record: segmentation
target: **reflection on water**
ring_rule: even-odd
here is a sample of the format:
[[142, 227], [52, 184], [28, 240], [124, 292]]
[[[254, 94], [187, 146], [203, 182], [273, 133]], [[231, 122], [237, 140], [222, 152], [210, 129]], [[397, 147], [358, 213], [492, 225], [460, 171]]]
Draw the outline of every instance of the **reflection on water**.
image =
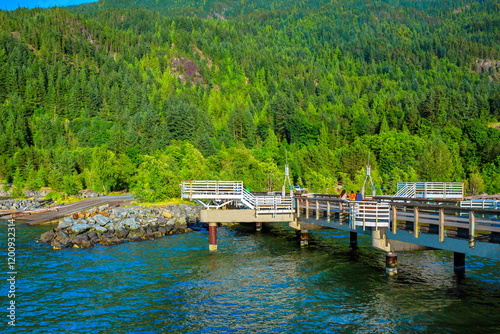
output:
[[[310, 232], [310, 248], [300, 249], [294, 232], [283, 225], [275, 226], [262, 233], [254, 233], [249, 227], [219, 228], [219, 251], [210, 253], [208, 249], [206, 231], [171, 236], [154, 241], [81, 249], [54, 250], [33, 240], [49, 227], [18, 227], [18, 293], [18, 327], [13, 331], [4, 320], [0, 325], [0, 332], [15, 333], [297, 333], [500, 333], [500, 280], [497, 262], [479, 258], [467, 258], [467, 276], [459, 282], [454, 275], [452, 253], [441, 251], [429, 251], [399, 254], [399, 274], [394, 277], [385, 276], [385, 255], [370, 248], [368, 238], [360, 236], [358, 249], [350, 250], [348, 234], [330, 229]], [[6, 231], [2, 223], [0, 246], [5, 253]], [[7, 300], [5, 284], [1, 294], [2, 301]]]

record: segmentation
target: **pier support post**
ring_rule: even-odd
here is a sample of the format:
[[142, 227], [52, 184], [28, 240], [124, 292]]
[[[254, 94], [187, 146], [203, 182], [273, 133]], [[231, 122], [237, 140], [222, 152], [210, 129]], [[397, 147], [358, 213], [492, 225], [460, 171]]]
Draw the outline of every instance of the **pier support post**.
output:
[[257, 232], [261, 232], [262, 228], [262, 222], [256, 222], [255, 226], [256, 228], [256, 230]]
[[209, 250], [212, 251], [216, 251], [217, 249], [217, 223], [209, 223]]
[[309, 236], [308, 230], [302, 230], [301, 228], [300, 233], [300, 245], [301, 247], [305, 247], [308, 246], [308, 242]]
[[465, 272], [465, 255], [464, 253], [454, 252], [454, 270], [456, 274], [458, 274], [463, 275]]
[[358, 244], [357, 241], [357, 232], [350, 231], [350, 245], [352, 248], [356, 248]]
[[390, 252], [386, 253], [386, 273], [390, 276], [396, 275], [397, 273], [397, 254], [394, 252]]

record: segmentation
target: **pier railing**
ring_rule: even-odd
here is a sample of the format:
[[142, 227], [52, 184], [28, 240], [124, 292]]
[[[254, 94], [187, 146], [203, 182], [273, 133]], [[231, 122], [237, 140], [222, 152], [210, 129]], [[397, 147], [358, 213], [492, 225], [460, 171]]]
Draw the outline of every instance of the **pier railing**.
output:
[[[391, 231], [396, 234], [398, 229], [412, 230], [414, 238], [419, 238], [419, 233], [425, 233], [438, 234], [440, 242], [444, 242], [445, 236], [449, 236], [465, 238], [469, 239], [472, 248], [475, 241], [491, 241], [492, 234], [500, 233], [500, 211], [493, 209], [460, 208], [460, 207], [438, 205], [433, 206], [418, 204], [404, 204], [392, 203], [391, 222]], [[489, 217], [482, 217], [487, 213]]]
[[224, 181], [202, 180], [191, 180], [181, 182], [181, 193], [182, 198], [195, 201], [202, 205], [208, 209], [218, 209], [223, 207], [232, 203], [237, 207], [243, 207], [256, 210], [256, 215], [268, 213], [276, 214], [285, 213], [289, 214], [294, 212], [292, 198], [272, 195], [256, 196], [244, 188], [242, 181]]
[[460, 207], [464, 208], [485, 209], [491, 209], [500, 210], [500, 200], [463, 200], [465, 201], [460, 201]]
[[[500, 242], [500, 210], [494, 209], [467, 208], [450, 205], [434, 205], [421, 203], [375, 202], [364, 201], [360, 202], [341, 200], [337, 198], [328, 198], [320, 197], [314, 198], [296, 197], [297, 205], [296, 215], [298, 219], [311, 219], [329, 221], [337, 217], [340, 221], [348, 219], [351, 230], [357, 227], [370, 228], [388, 228], [395, 234], [400, 230], [412, 231], [413, 238], [419, 238], [420, 233], [438, 234], [439, 241], [443, 242], [445, 237], [456, 237], [468, 239], [472, 248], [476, 241], [487, 241]], [[335, 217], [332, 213], [338, 213]]]
[[463, 183], [459, 182], [405, 182], [397, 184], [397, 191], [395, 197], [424, 198], [463, 198]]
[[191, 200], [196, 199], [238, 199], [243, 198], [243, 182], [239, 181], [222, 181], [200, 180], [192, 180], [190, 181], [183, 181], [181, 184], [181, 192], [182, 198]]
[[275, 214], [280, 213], [290, 213], [294, 212], [293, 206], [293, 202], [292, 198], [288, 197], [274, 196], [256, 196], [256, 207], [257, 214], [262, 213], [271, 213]]
[[353, 229], [356, 226], [362, 226], [364, 230], [367, 227], [373, 227], [376, 229], [383, 227], [389, 227], [390, 221], [390, 211], [391, 207], [389, 203], [369, 202], [352, 202], [348, 205], [352, 208], [351, 209], [350, 223]]

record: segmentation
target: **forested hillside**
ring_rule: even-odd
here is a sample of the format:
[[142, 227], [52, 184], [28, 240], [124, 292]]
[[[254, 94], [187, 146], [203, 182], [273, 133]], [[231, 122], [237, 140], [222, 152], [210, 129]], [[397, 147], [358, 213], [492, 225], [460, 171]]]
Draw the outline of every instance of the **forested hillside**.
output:
[[84, 188], [102, 192], [129, 189], [145, 200], [156, 200], [178, 195], [181, 179], [212, 179], [243, 180], [251, 190], [281, 189], [286, 151], [294, 183], [319, 191], [332, 192], [340, 180], [348, 190], [360, 190], [369, 153], [378, 193], [394, 193], [397, 181], [466, 181], [469, 193], [500, 193], [500, 6], [497, 0], [471, 1], [326, 1], [300, 0], [278, 1], [248, 0], [205, 1], [191, 0], [168, 1], [102, 0], [96, 3], [66, 8], [0, 11], [0, 178], [13, 183], [18, 190], [45, 187], [70, 194]]

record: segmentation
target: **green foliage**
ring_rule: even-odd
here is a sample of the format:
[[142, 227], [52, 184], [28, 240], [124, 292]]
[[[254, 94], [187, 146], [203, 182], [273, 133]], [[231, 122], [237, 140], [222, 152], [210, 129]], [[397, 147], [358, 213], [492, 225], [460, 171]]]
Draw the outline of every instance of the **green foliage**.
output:
[[171, 197], [179, 197], [179, 191], [178, 187], [180, 179], [170, 168], [172, 162], [170, 158], [164, 154], [160, 154], [157, 156], [144, 156], [143, 161], [140, 165], [134, 178], [134, 184], [132, 190], [138, 199], [147, 202], [155, 202], [164, 200]]
[[253, 190], [281, 189], [286, 152], [294, 183], [320, 191], [334, 192], [339, 180], [354, 191], [362, 187], [368, 155], [378, 192], [394, 193], [397, 181], [468, 181], [470, 192], [484, 191], [500, 193], [500, 131], [485, 124], [500, 122], [500, 51], [497, 1], [489, 0], [464, 5], [461, 0], [443, 2], [385, 1], [370, 3], [354, 0], [339, 2], [322, 0], [174, 1], [109, 0], [67, 8], [0, 11], [0, 178], [15, 182], [16, 189], [48, 186], [71, 195], [81, 187], [106, 192], [130, 188], [147, 201], [177, 196], [179, 181], [199, 178], [242, 180]]
[[57, 203], [58, 203], [62, 202], [65, 198], [65, 196], [63, 193], [59, 192], [52, 191], [54, 192], [50, 192], [45, 195], [45, 199], [50, 199]]

